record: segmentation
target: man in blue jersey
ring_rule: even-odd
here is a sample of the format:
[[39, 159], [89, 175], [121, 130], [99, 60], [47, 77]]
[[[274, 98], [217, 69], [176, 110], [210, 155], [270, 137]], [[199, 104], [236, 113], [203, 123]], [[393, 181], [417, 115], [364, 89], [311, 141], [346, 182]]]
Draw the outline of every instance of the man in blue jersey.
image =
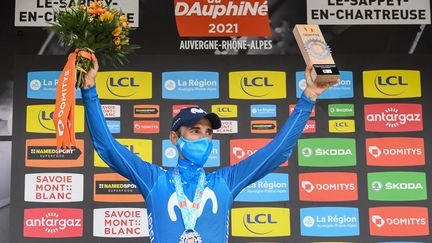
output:
[[94, 147], [99, 155], [112, 169], [136, 184], [145, 199], [147, 205], [150, 240], [157, 243], [194, 242], [217, 243], [227, 242], [229, 230], [229, 215], [233, 200], [242, 189], [271, 172], [290, 157], [293, 149], [308, 120], [317, 97], [332, 84], [316, 84], [311, 81], [311, 66], [306, 67], [305, 72], [307, 87], [304, 91], [291, 115], [271, 142], [246, 159], [232, 166], [225, 167], [208, 174], [204, 171], [203, 166], [211, 152], [213, 131], [221, 126], [219, 117], [213, 113], [208, 113], [197, 107], [184, 109], [174, 118], [171, 125], [170, 140], [177, 148], [179, 152], [178, 165], [174, 168], [166, 170], [156, 165], [145, 162], [116, 141], [108, 130], [100, 105], [95, 86], [95, 80], [98, 67], [97, 61], [94, 56], [94, 69], [87, 74], [85, 86], [82, 90], [82, 95], [85, 108], [87, 124]]

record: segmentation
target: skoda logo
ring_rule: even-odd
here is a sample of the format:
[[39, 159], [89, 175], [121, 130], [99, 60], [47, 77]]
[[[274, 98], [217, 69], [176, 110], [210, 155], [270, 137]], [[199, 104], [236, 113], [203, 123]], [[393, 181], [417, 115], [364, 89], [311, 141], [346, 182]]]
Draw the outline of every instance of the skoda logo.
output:
[[169, 91], [173, 91], [176, 87], [176, 83], [172, 80], [167, 80], [164, 85], [167, 90]]
[[306, 147], [302, 149], [302, 155], [307, 158], [311, 157], [312, 155], [312, 149], [308, 147]]
[[375, 191], [381, 191], [382, 187], [382, 183], [378, 181], [374, 181], [373, 183], [372, 181], [371, 188]]

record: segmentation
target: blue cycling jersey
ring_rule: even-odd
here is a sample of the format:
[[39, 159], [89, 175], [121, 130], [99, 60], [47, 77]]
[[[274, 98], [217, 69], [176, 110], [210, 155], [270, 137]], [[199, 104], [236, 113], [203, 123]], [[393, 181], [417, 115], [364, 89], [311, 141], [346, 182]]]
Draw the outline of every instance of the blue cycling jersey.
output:
[[[87, 90], [81, 90], [86, 114], [86, 121], [94, 147], [99, 155], [112, 169], [136, 184], [145, 199], [147, 205], [150, 237], [151, 242], [162, 243], [170, 243], [179, 242], [180, 236], [185, 229], [180, 211], [173, 181], [173, 169], [165, 170], [159, 166], [144, 161], [115, 140], [109, 131], [101, 109], [95, 86]], [[299, 100], [292, 114], [272, 141], [252, 155], [237, 164], [219, 169], [211, 173], [206, 173], [207, 184], [202, 197], [195, 229], [201, 236], [204, 243], [216, 243], [227, 242], [229, 230], [229, 215], [232, 203], [237, 194], [246, 186], [260, 179], [272, 171], [289, 158], [298, 138], [302, 132], [315, 103], [303, 94]], [[193, 200], [200, 172], [204, 168], [191, 164], [190, 162], [179, 159], [177, 167], [180, 173], [188, 206]]]

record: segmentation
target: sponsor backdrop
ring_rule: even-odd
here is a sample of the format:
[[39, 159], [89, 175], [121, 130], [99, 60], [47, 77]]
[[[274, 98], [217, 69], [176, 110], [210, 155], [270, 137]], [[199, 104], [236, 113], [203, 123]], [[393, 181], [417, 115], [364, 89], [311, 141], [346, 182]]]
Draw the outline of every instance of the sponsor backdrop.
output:
[[[235, 200], [230, 217], [230, 242], [430, 242], [431, 182], [431, 119], [432, 101], [426, 91], [431, 90], [432, 74], [430, 67], [430, 56], [334, 56], [342, 73], [340, 84], [328, 90], [320, 99], [291, 158], [273, 172], [245, 188]], [[199, 105], [218, 114], [222, 120], [222, 128], [215, 131], [213, 151], [206, 166], [208, 171], [238, 163], [269, 142], [288, 117], [304, 87], [304, 63], [300, 56], [140, 56], [131, 58], [130, 63], [118, 70], [104, 65], [97, 79], [97, 88], [110, 131], [119, 142], [143, 159], [166, 168], [175, 166], [178, 153], [167, 139], [171, 119], [181, 108]], [[148, 223], [146, 205], [136, 186], [107, 167], [94, 151], [84, 121], [84, 114], [79, 90], [76, 117], [77, 147], [56, 152], [52, 119], [55, 87], [64, 57], [26, 57], [16, 58], [13, 153], [11, 227], [11, 242], [99, 242], [149, 242]], [[180, 33], [186, 35], [199, 34], [200, 28], [197, 21], [197, 29], [185, 28]], [[187, 24], [179, 12], [177, 16], [180, 25]]]

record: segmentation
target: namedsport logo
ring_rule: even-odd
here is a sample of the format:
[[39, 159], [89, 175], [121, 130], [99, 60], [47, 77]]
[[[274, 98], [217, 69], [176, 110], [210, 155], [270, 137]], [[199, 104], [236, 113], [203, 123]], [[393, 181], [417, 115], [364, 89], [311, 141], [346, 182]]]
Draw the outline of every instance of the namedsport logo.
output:
[[94, 174], [94, 193], [93, 197], [95, 202], [144, 202], [144, 200], [136, 185], [120, 175], [116, 173], [108, 173], [104, 174]]
[[84, 164], [84, 140], [80, 139], [76, 139], [76, 147], [66, 148], [57, 150], [56, 139], [27, 139], [26, 142], [26, 152], [25, 165], [28, 167], [37, 167], [54, 168], [77, 167], [82, 167]]

